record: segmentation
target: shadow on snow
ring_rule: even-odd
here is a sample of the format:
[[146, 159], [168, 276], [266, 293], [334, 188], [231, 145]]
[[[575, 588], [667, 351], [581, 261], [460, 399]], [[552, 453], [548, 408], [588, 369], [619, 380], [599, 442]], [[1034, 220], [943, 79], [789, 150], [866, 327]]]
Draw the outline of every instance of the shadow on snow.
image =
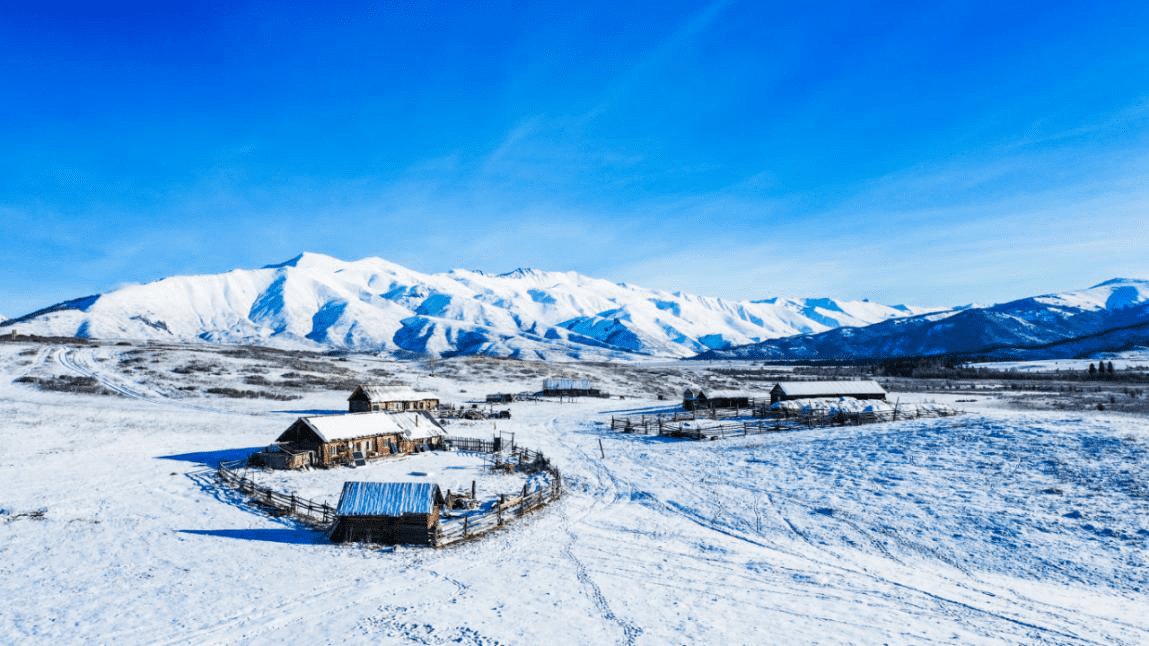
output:
[[190, 529], [178, 530], [179, 533], [206, 536], [211, 536], [236, 539], [292, 544], [312, 544], [325, 543], [323, 532], [296, 528], [269, 528], [267, 529], [231, 529], [209, 530], [196, 530]]
[[264, 446], [229, 449], [160, 456], [155, 459], [173, 460], [197, 463], [213, 468], [217, 467], [220, 462], [240, 460], [246, 461], [249, 455], [265, 448]]
[[601, 414], [622, 414], [645, 415], [668, 414], [687, 412], [679, 405], [668, 403], [666, 405], [662, 405], [632, 408], [607, 410], [601, 411]]

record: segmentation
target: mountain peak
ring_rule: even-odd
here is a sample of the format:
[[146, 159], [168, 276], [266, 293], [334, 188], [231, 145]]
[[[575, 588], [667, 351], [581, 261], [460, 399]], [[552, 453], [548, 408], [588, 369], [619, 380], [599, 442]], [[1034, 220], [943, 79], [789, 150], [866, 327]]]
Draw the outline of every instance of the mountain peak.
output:
[[547, 275], [547, 272], [534, 268], [524, 268], [520, 267], [510, 272], [499, 274], [499, 277], [508, 278], [532, 278], [543, 277]]
[[1100, 288], [1110, 286], [1134, 283], [1139, 284], [1144, 284], [1149, 283], [1149, 279], [1140, 278], [1116, 277], [1091, 286], [1090, 289]]
[[305, 251], [298, 255], [284, 262], [264, 266], [263, 269], [275, 269], [289, 267], [311, 267], [319, 265], [326, 266], [335, 263], [343, 263], [344, 261], [329, 255], [315, 252]]
[[714, 346], [713, 340], [736, 344], [851, 325], [863, 325], [907, 314], [901, 310], [879, 306], [860, 308], [858, 312], [796, 306], [790, 303], [762, 304], [662, 292], [577, 274], [526, 267], [485, 279], [477, 272], [457, 269], [445, 274], [425, 274], [374, 256], [348, 262], [322, 253], [304, 252], [290, 259], [256, 271], [240, 269], [213, 275], [181, 276], [115, 290], [95, 297], [64, 302], [18, 319], [0, 322], [4, 329], [17, 325], [21, 331], [60, 336], [79, 334], [92, 338], [129, 338], [306, 347], [322, 346], [374, 352], [385, 351], [449, 354], [486, 354], [544, 358], [599, 358], [615, 356], [687, 356]]

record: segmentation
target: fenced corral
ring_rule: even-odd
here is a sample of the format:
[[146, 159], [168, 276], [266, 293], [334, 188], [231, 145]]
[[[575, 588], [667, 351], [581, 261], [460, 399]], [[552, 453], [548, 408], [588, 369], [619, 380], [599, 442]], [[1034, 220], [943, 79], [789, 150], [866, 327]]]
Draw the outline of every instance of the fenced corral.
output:
[[441, 516], [435, 535], [435, 547], [442, 547], [476, 538], [504, 526], [508, 522], [544, 507], [560, 498], [562, 494], [562, 483], [561, 474], [556, 470], [552, 470], [547, 481], [532, 488], [530, 484], [525, 485], [520, 495], [513, 496], [503, 495], [475, 509], [459, 512], [448, 510]]
[[671, 423], [685, 421], [731, 419], [749, 417], [765, 418], [770, 414], [768, 401], [752, 400], [751, 406], [726, 408], [721, 407], [701, 408], [660, 413], [628, 416], [611, 417], [611, 430], [631, 433], [636, 432], [644, 434], [658, 434], [658, 430], [661, 426]]
[[515, 445], [512, 439], [497, 437], [493, 440], [486, 440], [478, 438], [448, 436], [444, 438], [445, 444], [450, 449], [484, 454], [488, 466], [494, 470], [505, 471], [520, 471], [530, 473], [536, 473], [553, 468], [549, 460], [541, 452]]
[[[466, 437], [444, 437], [444, 444], [448, 449], [482, 454], [489, 468], [500, 471], [525, 473], [532, 476], [519, 492], [501, 494], [479, 502], [464, 492], [448, 492], [431, 536], [433, 547], [442, 547], [477, 538], [558, 500], [563, 494], [562, 474], [541, 452], [512, 444], [500, 437], [489, 440]], [[307, 524], [326, 529], [331, 528], [337, 519], [335, 508], [330, 505], [283, 493], [258, 484], [249, 476], [245, 461], [220, 462], [215, 474], [221, 483], [246, 495], [251, 501], [272, 511], [273, 515], [289, 515]]]
[[916, 419], [948, 417], [961, 414], [961, 410], [936, 406], [909, 409], [875, 410], [854, 412], [841, 410], [827, 411], [790, 412], [785, 410], [774, 410], [757, 413], [754, 419], [736, 420], [716, 416], [696, 415], [688, 412], [669, 415], [611, 418], [611, 428], [616, 431], [702, 440], [708, 440], [809, 428], [849, 426]]
[[326, 528], [335, 519], [335, 509], [329, 505], [298, 497], [293, 494], [285, 494], [260, 485], [246, 476], [246, 461], [220, 462], [216, 472], [220, 482], [245, 494], [254, 502], [270, 509], [278, 515], [289, 515], [306, 523]]
[[611, 417], [611, 430], [630, 433], [653, 434], [660, 434], [659, 431], [664, 425], [676, 422], [708, 419], [712, 420], [723, 419], [736, 416], [732, 409], [729, 415], [721, 414], [727, 412], [717, 409], [710, 410], [680, 411], [645, 415]]
[[521, 491], [514, 494], [501, 494], [480, 504], [472, 500], [473, 508], [463, 504], [461, 509], [455, 509], [455, 493], [448, 492], [447, 501], [435, 534], [435, 547], [441, 547], [476, 538], [501, 527], [510, 521], [542, 508], [560, 498], [563, 490], [561, 473], [540, 451], [514, 445], [513, 441], [500, 437], [490, 440], [477, 438], [448, 436], [445, 440], [447, 446], [454, 450], [480, 453], [484, 455], [489, 467], [494, 470], [509, 472], [520, 472], [543, 476], [532, 482], [525, 483]]

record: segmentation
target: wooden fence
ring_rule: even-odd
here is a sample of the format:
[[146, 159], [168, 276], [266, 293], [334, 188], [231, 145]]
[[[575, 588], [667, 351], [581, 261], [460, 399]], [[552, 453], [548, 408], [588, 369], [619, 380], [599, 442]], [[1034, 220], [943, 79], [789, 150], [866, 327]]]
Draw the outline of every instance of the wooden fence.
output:
[[[442, 547], [479, 537], [559, 499], [563, 491], [561, 473], [541, 452], [496, 440], [461, 437], [444, 437], [445, 445], [456, 450], [486, 454], [491, 468], [512, 468], [534, 473], [545, 473], [546, 479], [525, 484], [521, 492], [502, 494], [487, 500], [472, 509], [453, 510], [448, 503], [440, 511], [440, 520], [434, 534], [434, 547]], [[256, 483], [245, 475], [245, 461], [221, 462], [215, 472], [220, 482], [245, 494], [254, 502], [284, 515], [290, 515], [306, 523], [323, 528], [330, 528], [336, 519], [336, 510], [332, 506], [276, 491]]]
[[524, 447], [514, 445], [513, 441], [491, 440], [463, 437], [449, 436], [444, 438], [445, 444], [456, 450], [482, 453], [488, 455], [488, 464], [493, 468], [513, 468], [529, 472], [546, 474], [546, 481], [525, 484], [522, 491], [512, 495], [501, 494], [484, 502], [474, 509], [459, 510], [445, 509], [441, 512], [439, 524], [435, 536], [435, 547], [442, 547], [478, 537], [503, 526], [508, 522], [541, 508], [559, 499], [563, 491], [561, 473], [541, 452]]
[[670, 413], [617, 417], [611, 416], [611, 429], [623, 432], [640, 432], [644, 434], [657, 434], [658, 429], [663, 425], [676, 422], [711, 419], [709, 420], [736, 418], [744, 416], [766, 417], [768, 404], [736, 408], [701, 408], [691, 411], [675, 411]]
[[442, 513], [435, 535], [435, 547], [441, 547], [476, 538], [499, 528], [511, 521], [543, 507], [559, 499], [562, 494], [562, 479], [559, 471], [551, 469], [547, 483], [538, 483], [532, 488], [530, 484], [525, 485], [521, 494], [513, 496], [499, 495], [497, 499], [486, 502], [478, 509], [461, 511], [447, 510]]
[[770, 415], [751, 420], [706, 425], [697, 423], [712, 418], [702, 417], [692, 418], [639, 420], [637, 424], [634, 418], [612, 418], [611, 428], [615, 430], [702, 440], [707, 440], [808, 428], [847, 426], [918, 419], [947, 417], [962, 414], [960, 410], [938, 407], [925, 409], [851, 412], [839, 411], [832, 413], [813, 411], [806, 413], [788, 414], [784, 411], [771, 411]]
[[306, 523], [323, 527], [329, 526], [335, 518], [335, 509], [325, 503], [319, 503], [290, 494], [284, 494], [258, 484], [241, 472], [246, 463], [245, 461], [234, 461], [232, 462], [222, 462], [217, 469], [217, 476], [221, 483], [236, 489], [249, 497], [255, 502], [280, 513], [290, 515]]

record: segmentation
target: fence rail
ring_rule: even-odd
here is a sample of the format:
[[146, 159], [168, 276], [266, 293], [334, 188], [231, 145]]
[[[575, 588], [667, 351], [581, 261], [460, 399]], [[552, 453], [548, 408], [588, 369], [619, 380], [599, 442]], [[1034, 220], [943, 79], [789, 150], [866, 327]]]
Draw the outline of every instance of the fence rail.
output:
[[640, 432], [650, 435], [652, 430], [656, 432], [661, 425], [683, 421], [729, 419], [747, 416], [764, 417], [768, 415], [768, 403], [758, 403], [753, 405], [744, 407], [700, 408], [693, 410], [676, 411], [669, 413], [617, 417], [611, 416], [611, 429], [623, 432]]
[[450, 513], [441, 517], [434, 539], [437, 548], [473, 539], [500, 528], [512, 520], [542, 508], [560, 498], [562, 494], [562, 476], [554, 469], [548, 482], [537, 486], [532, 490], [529, 485], [525, 486], [523, 495], [514, 496], [501, 496], [477, 509], [458, 514]]
[[285, 494], [260, 485], [239, 471], [246, 463], [242, 461], [221, 462], [217, 469], [217, 476], [221, 482], [236, 489], [250, 497], [253, 501], [279, 512], [290, 515], [310, 524], [326, 527], [335, 519], [335, 509], [329, 505], [313, 501], [290, 494]]
[[[440, 521], [433, 535], [433, 547], [442, 547], [479, 537], [531, 512], [542, 508], [560, 498], [563, 490], [561, 473], [541, 452], [496, 440], [449, 436], [443, 439], [446, 445], [456, 450], [482, 453], [490, 456], [489, 464], [493, 467], [510, 467], [534, 473], [546, 473], [545, 482], [527, 483], [518, 494], [503, 494], [483, 502], [473, 509], [451, 510], [448, 505], [441, 509]], [[220, 482], [245, 494], [254, 502], [281, 514], [290, 515], [306, 523], [326, 529], [331, 527], [336, 518], [336, 509], [330, 505], [283, 493], [258, 484], [245, 473], [245, 461], [221, 462], [215, 472]]]
[[561, 473], [540, 451], [514, 445], [513, 441], [493, 440], [465, 437], [449, 436], [444, 438], [444, 444], [456, 450], [483, 453], [490, 456], [489, 463], [493, 468], [512, 467], [535, 473], [544, 473], [548, 476], [545, 483], [536, 482], [534, 488], [529, 482], [518, 495], [500, 495], [496, 498], [488, 500], [475, 509], [461, 511], [445, 510], [441, 516], [434, 538], [436, 547], [441, 547], [476, 538], [501, 527], [511, 520], [542, 508], [560, 498], [563, 490]]
[[788, 413], [784, 411], [771, 411], [767, 414], [756, 415], [757, 419], [706, 425], [697, 422], [724, 418], [677, 413], [672, 416], [642, 416], [638, 418], [611, 418], [611, 430], [703, 440], [740, 436], [806, 428], [848, 426], [915, 419], [947, 417], [962, 414], [960, 410], [938, 407], [923, 409], [850, 412], [843, 411], [827, 412]]

